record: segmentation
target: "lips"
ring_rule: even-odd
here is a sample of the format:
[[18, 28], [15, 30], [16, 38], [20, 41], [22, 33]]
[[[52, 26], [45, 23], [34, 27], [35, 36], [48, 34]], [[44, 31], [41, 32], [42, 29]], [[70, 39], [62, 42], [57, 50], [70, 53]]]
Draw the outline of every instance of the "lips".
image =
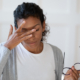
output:
[[31, 44], [35, 44], [37, 42], [30, 42], [32, 43], [28, 43]]

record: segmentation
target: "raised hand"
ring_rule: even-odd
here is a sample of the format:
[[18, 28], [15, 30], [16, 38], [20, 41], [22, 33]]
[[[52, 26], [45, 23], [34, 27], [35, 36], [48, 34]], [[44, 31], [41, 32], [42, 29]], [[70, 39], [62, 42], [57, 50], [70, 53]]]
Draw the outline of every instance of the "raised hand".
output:
[[11, 50], [19, 44], [19, 43], [32, 37], [32, 33], [36, 31], [36, 29], [33, 29], [29, 31], [25, 32], [23, 32], [21, 31], [25, 24], [25, 21], [23, 21], [16, 31], [13, 33], [13, 27], [14, 26], [10, 25], [10, 29], [7, 41], [4, 45], [6, 47]]

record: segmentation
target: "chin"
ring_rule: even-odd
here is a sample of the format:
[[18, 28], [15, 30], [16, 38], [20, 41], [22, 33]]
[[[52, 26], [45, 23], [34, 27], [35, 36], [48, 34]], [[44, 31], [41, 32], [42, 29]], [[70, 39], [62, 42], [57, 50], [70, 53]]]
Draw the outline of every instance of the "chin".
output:
[[40, 46], [40, 42], [33, 42], [35, 43], [31, 43], [27, 44], [32, 48], [35, 48], [39, 46]]
[[38, 41], [34, 42], [28, 42], [24, 41], [25, 45], [26, 43], [28, 47], [35, 48], [39, 46], [41, 42]]
[[36, 41], [35, 43], [29, 43], [29, 46], [35, 48], [39, 45]]

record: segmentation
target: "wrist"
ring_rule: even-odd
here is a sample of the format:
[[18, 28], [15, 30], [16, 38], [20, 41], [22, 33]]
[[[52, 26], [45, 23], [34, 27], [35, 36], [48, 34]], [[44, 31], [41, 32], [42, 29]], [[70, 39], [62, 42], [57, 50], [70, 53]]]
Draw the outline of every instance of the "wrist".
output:
[[12, 49], [9, 44], [5, 43], [4, 46], [8, 48], [10, 51]]

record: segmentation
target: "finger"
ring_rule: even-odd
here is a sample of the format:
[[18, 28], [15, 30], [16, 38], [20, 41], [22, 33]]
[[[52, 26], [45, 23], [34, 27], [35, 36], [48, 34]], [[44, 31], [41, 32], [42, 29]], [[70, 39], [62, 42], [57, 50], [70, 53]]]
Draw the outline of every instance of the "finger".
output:
[[10, 29], [9, 33], [8, 38], [12, 35], [13, 31], [13, 27], [14, 26], [10, 25]]
[[79, 80], [77, 79], [72, 75], [74, 74], [70, 74], [71, 79], [69, 80]]
[[80, 70], [78, 70], [79, 75], [80, 74]]
[[72, 69], [77, 77], [79, 77], [79, 73], [78, 72], [74, 67], [73, 65], [72, 68]]
[[17, 32], [21, 32], [21, 31], [25, 24], [25, 21], [23, 21], [20, 25], [16, 31]]
[[78, 78], [75, 74], [73, 70], [71, 68], [70, 73], [75, 79], [75, 80], [79, 79]]
[[22, 34], [20, 37], [21, 38], [25, 36], [29, 35], [36, 31], [36, 29], [33, 29], [27, 32]]
[[65, 75], [64, 80], [76, 80], [74, 76], [71, 74], [69, 75]]
[[24, 37], [20, 39], [21, 41], [21, 42], [28, 39], [32, 37], [32, 34], [29, 35]]
[[66, 74], [70, 74], [70, 68], [66, 73]]

